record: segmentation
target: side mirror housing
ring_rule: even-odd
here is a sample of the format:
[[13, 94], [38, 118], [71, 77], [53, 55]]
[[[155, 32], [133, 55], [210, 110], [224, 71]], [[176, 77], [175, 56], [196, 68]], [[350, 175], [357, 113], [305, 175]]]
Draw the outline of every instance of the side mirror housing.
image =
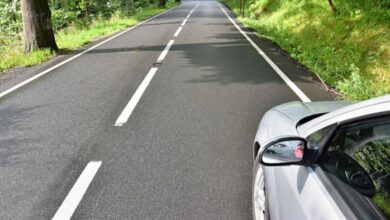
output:
[[265, 146], [260, 158], [260, 162], [264, 165], [273, 166], [289, 165], [296, 164], [303, 164], [306, 148], [307, 150], [307, 143], [305, 139], [300, 137], [282, 137], [270, 142], [270, 143]]

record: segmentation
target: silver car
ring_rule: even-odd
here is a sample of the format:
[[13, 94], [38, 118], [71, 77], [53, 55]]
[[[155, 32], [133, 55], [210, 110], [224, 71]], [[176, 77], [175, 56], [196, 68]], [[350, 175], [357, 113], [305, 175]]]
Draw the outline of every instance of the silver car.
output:
[[287, 103], [273, 108], [264, 115], [259, 125], [254, 144], [253, 207], [253, 214], [255, 220], [270, 219], [275, 220], [322, 219], [326, 220], [345, 219], [390, 219], [390, 95], [354, 104], [345, 101], [313, 102], [308, 103], [298, 102]]

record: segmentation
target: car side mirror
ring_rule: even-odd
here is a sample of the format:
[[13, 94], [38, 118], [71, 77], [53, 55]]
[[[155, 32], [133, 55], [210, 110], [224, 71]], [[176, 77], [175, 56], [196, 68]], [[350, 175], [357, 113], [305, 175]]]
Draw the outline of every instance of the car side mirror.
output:
[[282, 137], [284, 138], [279, 138], [273, 141], [266, 145], [262, 153], [260, 162], [264, 165], [276, 166], [280, 165], [301, 164], [303, 162], [305, 149], [307, 143], [305, 139], [300, 137]]

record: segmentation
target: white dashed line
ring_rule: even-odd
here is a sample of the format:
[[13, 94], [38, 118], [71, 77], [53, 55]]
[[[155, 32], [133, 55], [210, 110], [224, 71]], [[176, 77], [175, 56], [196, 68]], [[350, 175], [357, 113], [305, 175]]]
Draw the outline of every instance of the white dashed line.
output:
[[90, 161], [87, 165], [68, 194], [63, 202], [52, 219], [55, 220], [69, 220], [72, 216], [78, 205], [82, 199], [94, 177], [101, 165], [102, 161]]
[[157, 62], [160, 62], [158, 63], [162, 62], [168, 53], [170, 49], [174, 42], [174, 40], [170, 40], [168, 44], [166, 46], [163, 51], [160, 55], [157, 60]]
[[190, 11], [189, 15], [191, 15], [194, 11], [199, 5], [199, 3], [198, 1], [194, 8]]
[[312, 102], [287, 76], [259, 47], [259, 46], [254, 43], [251, 38], [248, 37], [246, 33], [242, 31], [242, 30], [236, 23], [228, 14], [220, 4], [216, 3], [231, 22], [236, 28], [247, 40], [257, 51], [265, 60], [274, 70], [284, 81], [293, 91], [303, 102]]
[[[149, 71], [148, 73], [131, 98], [117, 119], [114, 125], [118, 127], [122, 126], [127, 122], [142, 96], [148, 86], [156, 73], [158, 69], [158, 67], [152, 67]], [[174, 42], [174, 40], [170, 40], [160, 55], [157, 60], [157, 63], [162, 63], [163, 59], [164, 60], [168, 53]], [[192, 12], [198, 7], [199, 3], [196, 4], [196, 5], [187, 16], [183, 21], [181, 25], [177, 30], [174, 35], [174, 37], [178, 37], [180, 33], [183, 28], [183, 27], [189, 18]]]
[[188, 18], [186, 18], [186, 20], [185, 18], [181, 24], [181, 26], [184, 26], [188, 20]]
[[180, 33], [183, 27], [179, 27], [176, 32], [175, 31], [174, 37], [177, 37]]
[[155, 74], [158, 69], [157, 67], [152, 67], [132, 97], [120, 115], [116, 121], [114, 126], [121, 126], [127, 122], [129, 118], [136, 106], [147, 87], [153, 78]]

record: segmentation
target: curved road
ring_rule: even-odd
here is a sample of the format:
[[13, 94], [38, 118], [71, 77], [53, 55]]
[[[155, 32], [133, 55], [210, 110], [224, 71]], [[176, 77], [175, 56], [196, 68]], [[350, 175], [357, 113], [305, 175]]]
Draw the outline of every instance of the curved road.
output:
[[[272, 44], [248, 33], [248, 39], [234, 26], [222, 9], [232, 16], [228, 9], [214, 1], [184, 1], [181, 5], [142, 24], [94, 48], [26, 85], [0, 98], [0, 219], [47, 219], [70, 216], [77, 219], [251, 219], [252, 142], [259, 122], [266, 110], [278, 104], [301, 99], [297, 95], [250, 43], [249, 39], [259, 46], [290, 80], [311, 100], [330, 100], [330, 96], [308, 77], [307, 73], [284, 55]], [[45, 65], [35, 68], [29, 73], [15, 77], [0, 85], [1, 92], [74, 55], [70, 54]]]

